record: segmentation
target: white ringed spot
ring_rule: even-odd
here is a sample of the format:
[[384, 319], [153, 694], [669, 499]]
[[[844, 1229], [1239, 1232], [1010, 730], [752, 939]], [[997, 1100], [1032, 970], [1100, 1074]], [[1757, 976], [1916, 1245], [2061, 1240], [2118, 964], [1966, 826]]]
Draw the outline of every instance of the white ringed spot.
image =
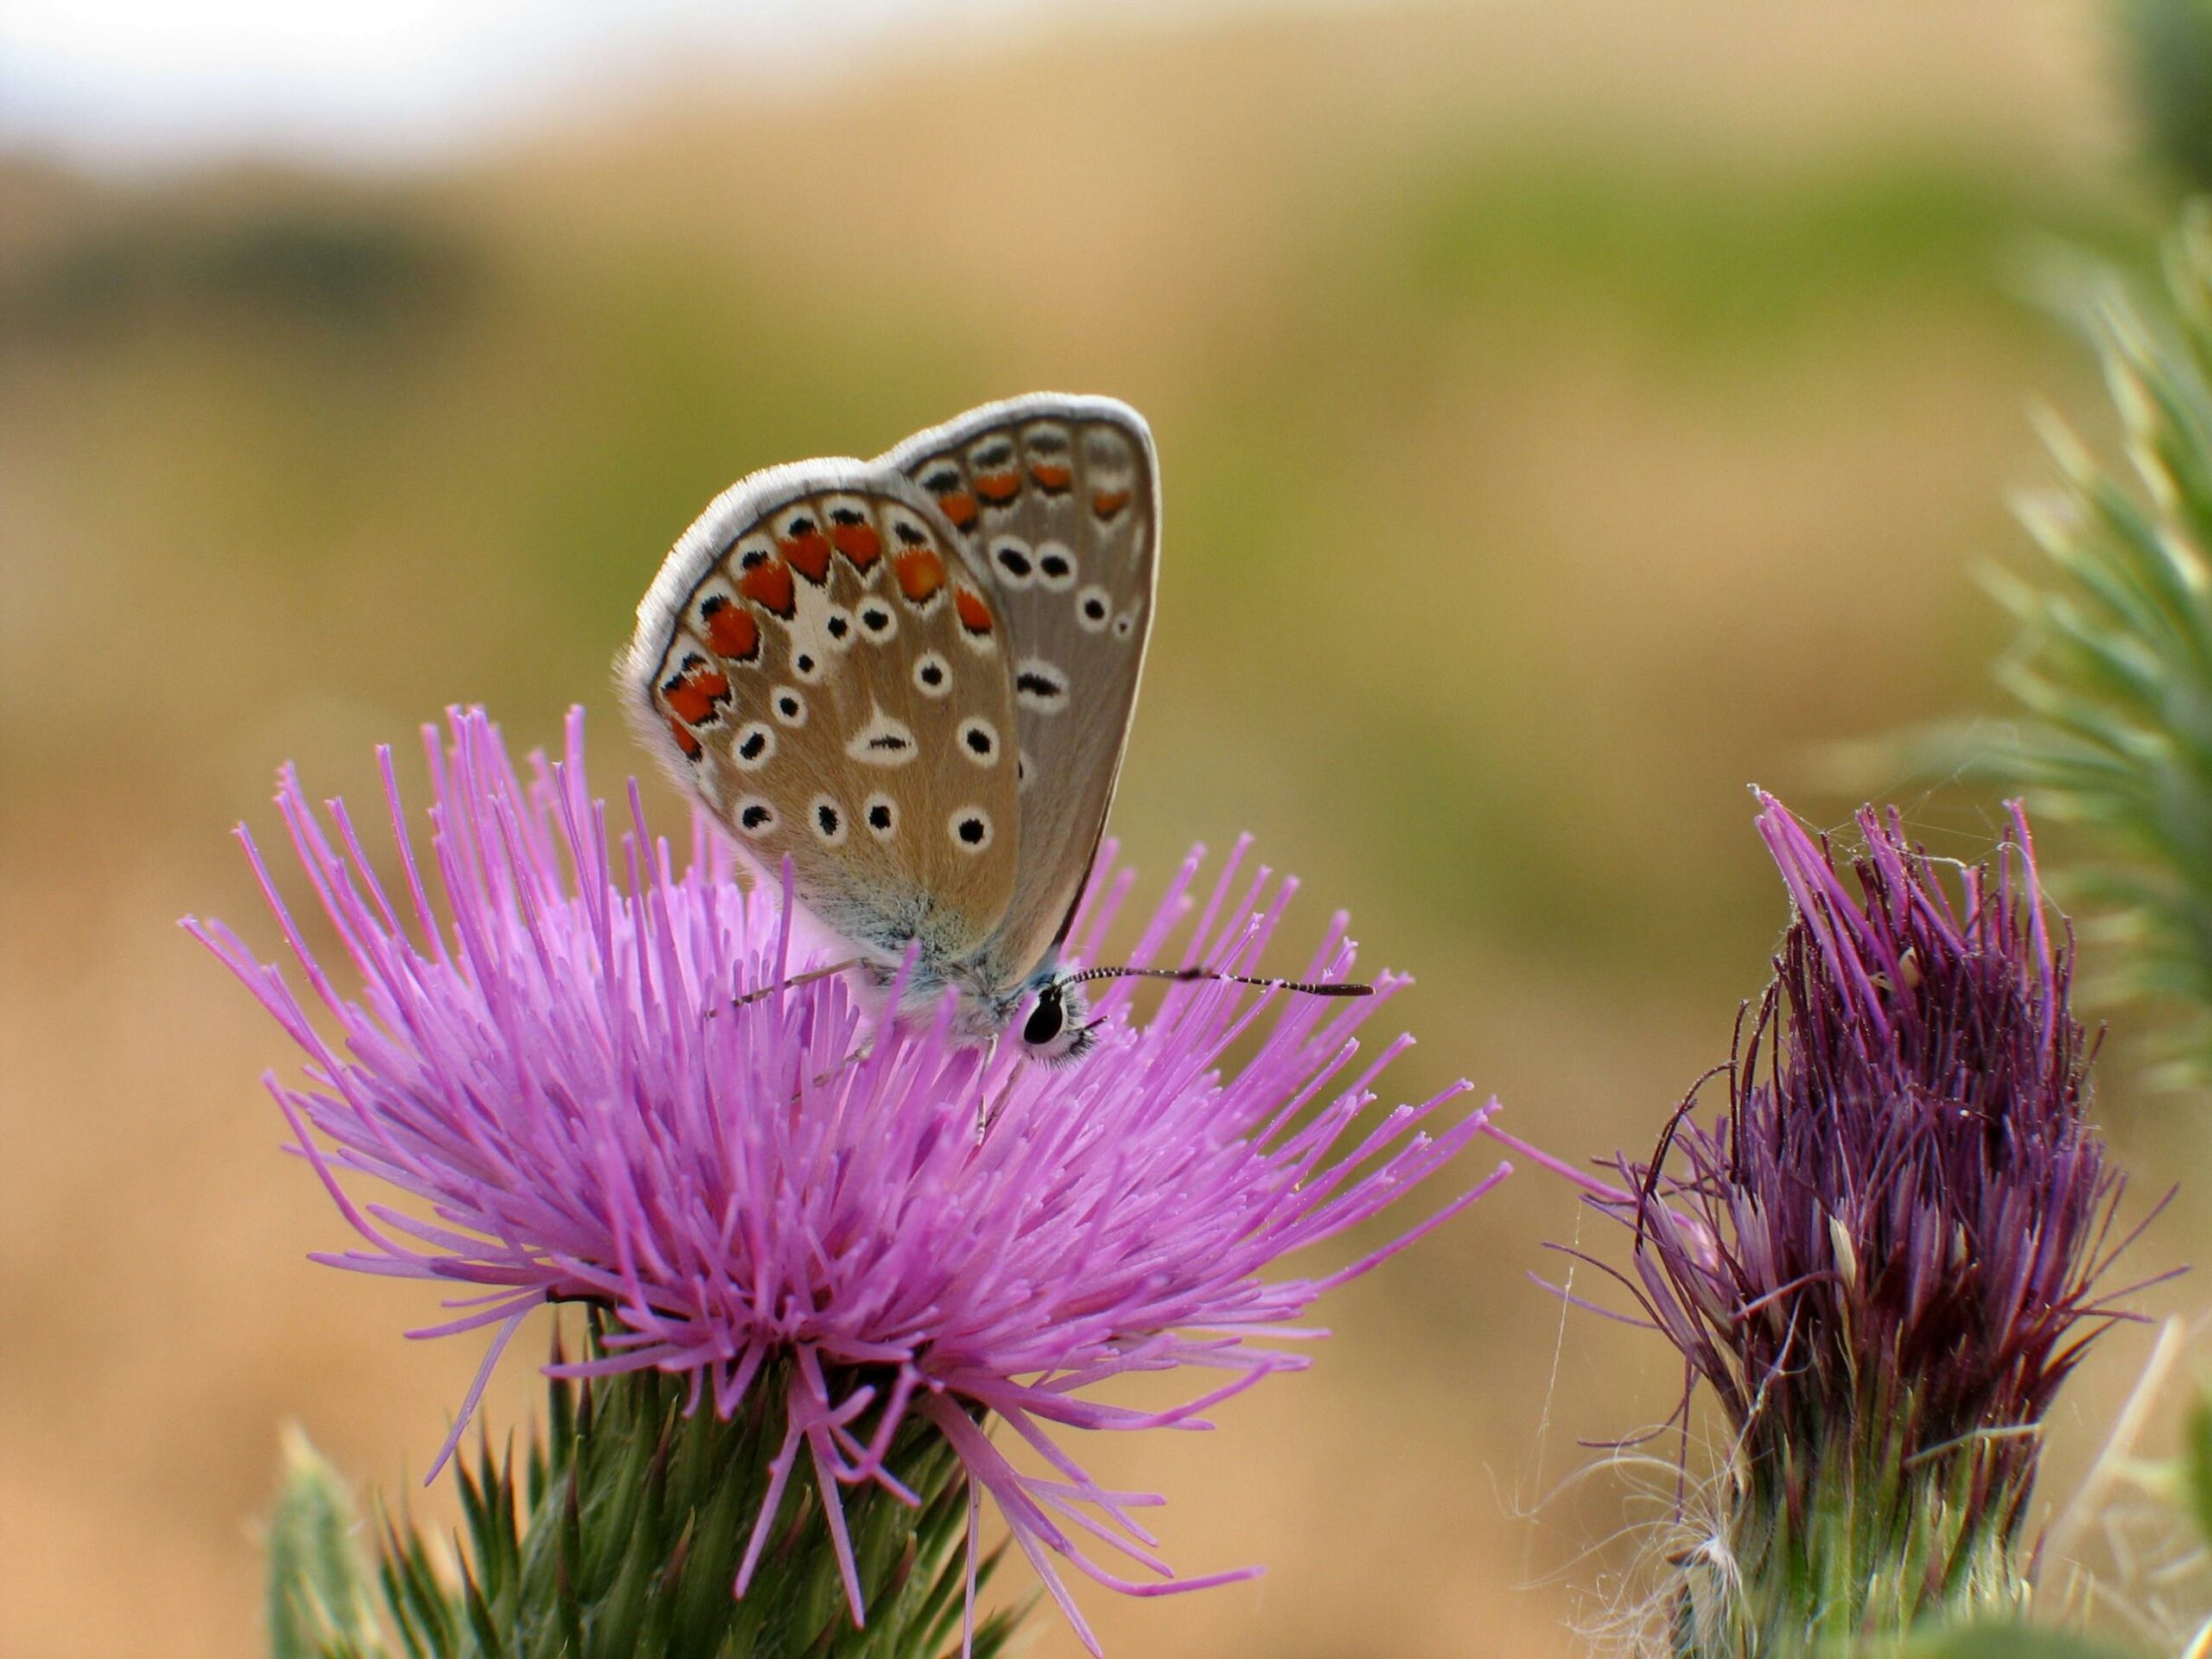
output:
[[1096, 633], [1105, 631], [1113, 620], [1111, 594], [1103, 585], [1093, 583], [1084, 588], [1076, 599], [1077, 622], [1086, 632]]
[[990, 721], [979, 717], [970, 717], [961, 723], [957, 737], [958, 747], [965, 758], [976, 766], [987, 768], [996, 765], [1000, 747], [997, 732]]
[[876, 644], [885, 643], [894, 638], [898, 631], [897, 617], [890, 605], [880, 597], [871, 596], [858, 607], [857, 619], [861, 634]]
[[995, 538], [991, 544], [991, 561], [994, 572], [1003, 588], [1012, 590], [1026, 589], [1036, 577], [1035, 562], [1029, 544], [1017, 537], [1009, 536]]
[[760, 721], [752, 721], [741, 728], [731, 746], [732, 760], [740, 770], [748, 772], [758, 771], [775, 757], [777, 740], [773, 728]]
[[893, 767], [905, 765], [915, 759], [918, 747], [910, 726], [875, 707], [868, 721], [846, 742], [843, 752], [855, 762], [879, 767]]
[[809, 823], [822, 844], [833, 847], [842, 844], [847, 836], [848, 830], [842, 809], [832, 796], [823, 793], [814, 797], [809, 806]]
[[1038, 546], [1036, 558], [1036, 579], [1039, 584], [1048, 591], [1065, 592], [1074, 587], [1077, 578], [1077, 569], [1073, 556], [1065, 544], [1049, 541]]
[[732, 820], [741, 832], [755, 839], [766, 836], [776, 829], [779, 820], [775, 809], [760, 796], [746, 796], [738, 802], [732, 815]]
[[988, 848], [993, 839], [992, 823], [988, 816], [981, 807], [970, 805], [955, 809], [948, 819], [948, 834], [954, 845], [965, 854], [978, 855]]
[[785, 727], [796, 729], [804, 726], [808, 717], [808, 709], [804, 700], [794, 688], [780, 686], [770, 696], [771, 709], [776, 719]]
[[912, 673], [914, 684], [925, 696], [941, 699], [950, 692], [953, 683], [949, 664], [940, 652], [929, 650], [915, 659]]
[[1018, 664], [1014, 678], [1016, 702], [1021, 707], [1046, 714], [1058, 714], [1067, 706], [1069, 699], [1069, 679], [1063, 669], [1040, 658], [1029, 658]]

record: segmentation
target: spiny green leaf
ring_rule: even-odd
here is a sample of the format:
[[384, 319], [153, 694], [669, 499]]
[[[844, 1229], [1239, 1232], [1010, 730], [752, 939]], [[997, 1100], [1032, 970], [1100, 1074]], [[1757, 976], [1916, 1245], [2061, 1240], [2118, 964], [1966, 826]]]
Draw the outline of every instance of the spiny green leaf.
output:
[[272, 1659], [310, 1659], [340, 1648], [368, 1654], [381, 1653], [381, 1640], [369, 1609], [369, 1570], [355, 1541], [359, 1521], [346, 1483], [295, 1425], [285, 1427], [282, 1442], [285, 1472], [270, 1525], [267, 1618]]
[[2131, 948], [2114, 954], [2125, 993], [2177, 1007], [2181, 1045], [2200, 1076], [2212, 1072], [2212, 206], [2187, 211], [2164, 262], [2170, 289], [2163, 304], [2133, 295], [2115, 272], [2083, 286], [2076, 321], [2101, 358], [2106, 385], [2127, 438], [2121, 455], [2101, 454], [2056, 416], [2037, 420], [2058, 472], [2060, 487], [2024, 496], [2015, 511], [2043, 558], [2032, 569], [1997, 574], [1986, 582], [2019, 630], [1995, 677], [2023, 716], [2013, 727], [1987, 723], [1909, 740], [1888, 752], [1928, 778], [1955, 775], [2024, 791], [2037, 817], [2078, 826], [2079, 863], [2050, 872], [2069, 903], [2086, 896], [2105, 909], [2077, 915], [2086, 928], [2123, 923]]

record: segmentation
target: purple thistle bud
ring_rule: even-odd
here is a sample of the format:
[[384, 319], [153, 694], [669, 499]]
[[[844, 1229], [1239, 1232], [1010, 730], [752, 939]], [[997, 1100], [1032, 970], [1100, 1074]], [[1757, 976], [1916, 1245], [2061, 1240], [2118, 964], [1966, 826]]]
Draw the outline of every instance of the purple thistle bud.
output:
[[[925, 1421], [944, 1437], [1087, 1643], [1096, 1646], [1058, 1573], [1062, 1562], [1132, 1594], [1163, 1593], [1251, 1575], [1175, 1578], [1131, 1511], [1159, 1498], [1102, 1490], [1054, 1431], [1205, 1427], [1207, 1408], [1303, 1357], [1247, 1342], [1298, 1318], [1323, 1290], [1369, 1270], [1480, 1196], [1503, 1168], [1363, 1258], [1325, 1277], [1262, 1281], [1278, 1257], [1368, 1222], [1446, 1165], [1480, 1130], [1485, 1110], [1433, 1134], [1427, 1126], [1466, 1085], [1389, 1113], [1345, 1147], [1402, 1037], [1363, 1060], [1353, 1033], [1380, 1001], [1277, 997], [1211, 982], [1171, 987], [1150, 1019], [1137, 1018], [1128, 981], [1105, 991], [1099, 1051], [1076, 1069], [1056, 1071], [956, 1043], [946, 1018], [920, 1034], [899, 1030], [835, 976], [731, 1007], [732, 997], [835, 957], [784, 894], [741, 889], [727, 843], [698, 816], [687, 861], [646, 833], [635, 783], [619, 838], [584, 779], [582, 712], [570, 715], [564, 760], [517, 776], [494, 727], [478, 711], [452, 715], [450, 748], [425, 731], [433, 789], [429, 868], [416, 861], [388, 753], [379, 757], [401, 863], [395, 887], [380, 882], [341, 802], [318, 819], [288, 768], [276, 800], [298, 859], [364, 985], [351, 995], [319, 963], [251, 836], [239, 833], [302, 975], [340, 1034], [328, 1039], [283, 979], [219, 924], [189, 923], [306, 1052], [306, 1087], [267, 1084], [362, 1247], [316, 1260], [455, 1286], [454, 1318], [411, 1335], [496, 1332], [443, 1456], [451, 1453], [498, 1353], [534, 1307], [582, 1298], [608, 1310], [607, 1352], [550, 1370], [601, 1377], [650, 1368], [688, 1379], [693, 1408], [776, 1414], [783, 1439], [734, 1586], [747, 1591], [793, 1472], [817, 1488], [855, 1621], [864, 1611], [840, 1489], [901, 1489], [886, 1459], [900, 1426]], [[1195, 853], [1175, 878], [1131, 958], [1250, 970], [1296, 885], [1245, 867], [1242, 843], [1201, 899]], [[1171, 1410], [1139, 1412], [1086, 1397], [1109, 1376], [1189, 1367], [1227, 1375]], [[1070, 940], [1073, 955], [1092, 957], [1132, 887], [1125, 870], [1095, 881]], [[1045, 1476], [1020, 1471], [988, 1433], [995, 1416], [1051, 1465]], [[1342, 976], [1353, 955], [1338, 916], [1306, 972]], [[1082, 1539], [1115, 1549], [1154, 1576], [1130, 1582], [1096, 1560]], [[378, 1179], [412, 1203], [356, 1202], [345, 1181]], [[1233, 1070], [1224, 1058], [1241, 1037], [1257, 1044]], [[988, 1100], [996, 1117], [979, 1145], [978, 1109]]]
[[1718, 1402], [1732, 1433], [1724, 1520], [1697, 1553], [1701, 1568], [1725, 1561], [1719, 1595], [1688, 1585], [1676, 1604], [1674, 1651], [1681, 1655], [1796, 1655], [1821, 1639], [1897, 1634], [1926, 1612], [2015, 1608], [2024, 1597], [2027, 1562], [2019, 1534], [2041, 1448], [2040, 1424], [2061, 1384], [2094, 1338], [2120, 1314], [2094, 1286], [2118, 1251], [2112, 1230], [2122, 1183], [2085, 1116], [2087, 1052], [2068, 1005], [2072, 958], [2049, 931], [2024, 815], [1993, 866], [1956, 870], [1955, 896], [1891, 813], [1861, 812], [1854, 894], [1831, 853], [1764, 795], [1758, 825], [1789, 891], [1794, 912], [1769, 988], [1728, 1064], [1729, 1111], [1700, 1123], [1687, 1099], [1649, 1160], [1618, 1159], [1619, 1187], [1580, 1178], [1595, 1204], [1635, 1230], [1633, 1291]]

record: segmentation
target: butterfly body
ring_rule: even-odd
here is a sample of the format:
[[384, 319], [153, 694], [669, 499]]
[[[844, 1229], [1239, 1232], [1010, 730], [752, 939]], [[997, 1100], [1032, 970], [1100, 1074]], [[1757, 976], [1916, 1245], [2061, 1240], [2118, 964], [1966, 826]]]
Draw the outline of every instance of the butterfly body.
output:
[[1156, 455], [1142, 417], [1115, 400], [1039, 394], [983, 407], [908, 440], [877, 460], [821, 459], [756, 472], [722, 493], [678, 541], [639, 607], [638, 631], [619, 668], [626, 707], [647, 744], [766, 871], [790, 863], [798, 898], [821, 922], [854, 944], [863, 978], [883, 989], [903, 982], [901, 1014], [925, 1018], [952, 991], [957, 1030], [979, 1042], [1017, 1028], [1033, 1056], [1071, 1059], [1088, 1046], [1081, 994], [1059, 955], [1103, 830], [1130, 721], [1151, 620], [1160, 522]]

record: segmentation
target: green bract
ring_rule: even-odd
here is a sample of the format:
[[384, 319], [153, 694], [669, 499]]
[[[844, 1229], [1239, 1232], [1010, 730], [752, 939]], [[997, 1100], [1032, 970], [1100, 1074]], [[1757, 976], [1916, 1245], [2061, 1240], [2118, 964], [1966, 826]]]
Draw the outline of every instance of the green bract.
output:
[[[724, 1421], [708, 1410], [688, 1413], [683, 1380], [648, 1371], [550, 1382], [547, 1423], [519, 1459], [486, 1448], [459, 1467], [467, 1522], [458, 1584], [441, 1566], [432, 1543], [404, 1519], [385, 1519], [378, 1575], [381, 1606], [371, 1611], [353, 1538], [350, 1501], [334, 1474], [302, 1442], [295, 1448], [271, 1534], [270, 1603], [275, 1659], [627, 1659], [647, 1654], [702, 1659], [930, 1659], [963, 1650], [969, 1490], [949, 1442], [918, 1421], [904, 1429], [887, 1458], [893, 1474], [921, 1501], [917, 1510], [876, 1487], [848, 1497], [844, 1510], [869, 1610], [864, 1628], [851, 1620], [834, 1542], [815, 1494], [792, 1485], [766, 1553], [763, 1591], [734, 1601], [729, 1589], [771, 1479], [779, 1438], [756, 1413]], [[984, 1659], [1001, 1652], [1020, 1613], [1004, 1609], [977, 1622], [971, 1651]], [[997, 1552], [975, 1564], [979, 1586], [996, 1567]], [[591, 1355], [601, 1353], [594, 1318]]]

